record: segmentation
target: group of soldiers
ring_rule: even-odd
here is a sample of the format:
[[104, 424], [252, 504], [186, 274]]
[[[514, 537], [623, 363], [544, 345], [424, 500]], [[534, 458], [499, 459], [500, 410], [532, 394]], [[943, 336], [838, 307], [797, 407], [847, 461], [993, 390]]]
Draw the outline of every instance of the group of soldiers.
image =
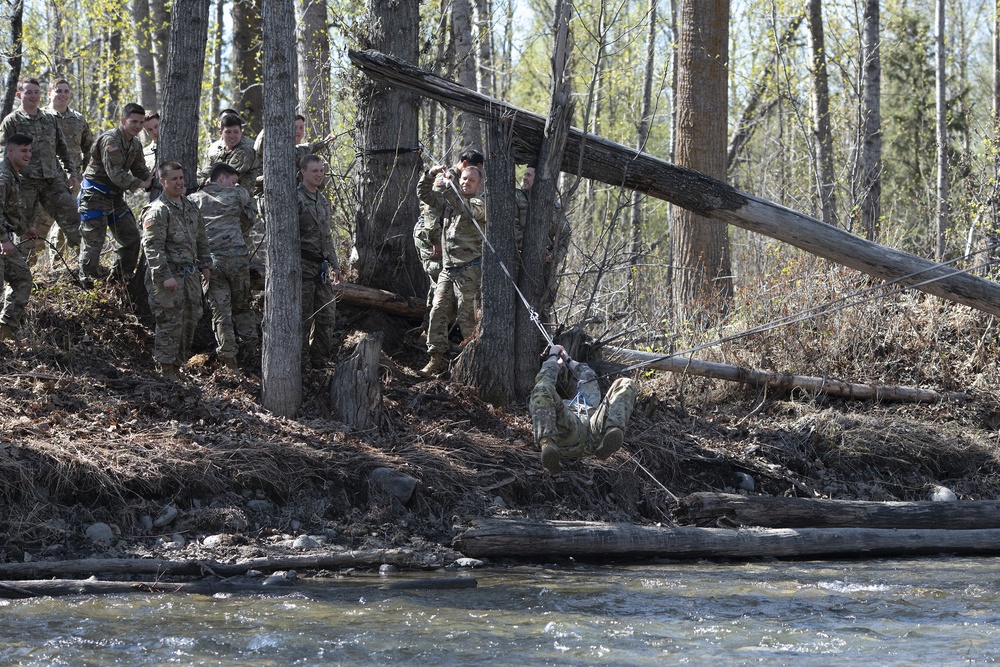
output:
[[[183, 166], [158, 159], [159, 115], [133, 102], [124, 106], [118, 127], [94, 137], [83, 116], [69, 108], [70, 86], [64, 78], [50, 82], [50, 107], [40, 108], [41, 86], [36, 78], [22, 78], [15, 94], [21, 105], [0, 122], [0, 144], [5, 152], [0, 168], [0, 267], [7, 287], [0, 317], [0, 340], [15, 339], [31, 292], [31, 268], [39, 241], [46, 238], [52, 217], [69, 247], [79, 251], [79, 280], [89, 289], [99, 280], [124, 283], [142, 269], [149, 305], [156, 322], [154, 357], [165, 379], [177, 380], [180, 367], [187, 361], [206, 297], [211, 308], [217, 356], [222, 366], [237, 371], [238, 359], [252, 365], [259, 363], [259, 320], [250, 306], [250, 229], [257, 223], [261, 181], [262, 136], [257, 147], [243, 132], [243, 118], [229, 108], [219, 118], [219, 139], [210, 146], [198, 174], [203, 187], [188, 196]], [[326, 163], [311, 152], [331, 145], [332, 135], [314, 144], [297, 144], [299, 226], [302, 247], [304, 364], [325, 365], [331, 359], [335, 304], [331, 285], [341, 280], [330, 221], [330, 205], [322, 191]], [[125, 198], [128, 191], [145, 190], [150, 197], [137, 222]], [[100, 264], [108, 231], [114, 239], [114, 259], [110, 271]], [[306, 119], [296, 116], [296, 141], [300, 143]], [[138, 136], [144, 131], [150, 143], [144, 148]]]

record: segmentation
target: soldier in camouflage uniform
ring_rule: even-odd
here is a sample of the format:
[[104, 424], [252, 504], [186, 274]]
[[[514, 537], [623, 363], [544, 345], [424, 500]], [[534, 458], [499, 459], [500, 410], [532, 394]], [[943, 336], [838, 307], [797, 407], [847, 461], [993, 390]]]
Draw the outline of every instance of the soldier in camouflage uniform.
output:
[[[535, 384], [529, 400], [529, 409], [532, 419], [535, 441], [539, 448], [542, 465], [552, 474], [561, 472], [561, 457], [576, 459], [592, 456], [605, 460], [620, 448], [623, 442], [623, 430], [634, 408], [638, 390], [631, 379], [619, 378], [611, 386], [602, 402], [596, 374], [588, 365], [573, 361], [561, 345], [553, 345], [535, 380]], [[555, 387], [563, 365], [567, 366], [578, 382], [576, 398], [566, 401], [561, 399]]]
[[[142, 126], [144, 132], [150, 141], [143, 150], [143, 155], [146, 166], [154, 176], [157, 172], [158, 158], [158, 140], [160, 125], [160, 116], [158, 112], [154, 111], [146, 111]], [[151, 202], [156, 200], [162, 192], [158, 179], [154, 177], [153, 182], [148, 192], [148, 201]]]
[[141, 143], [137, 137], [142, 128], [144, 109], [136, 103], [130, 103], [125, 106], [119, 127], [101, 134], [92, 147], [91, 158], [83, 179], [79, 208], [82, 221], [81, 231], [80, 266], [81, 279], [90, 284], [100, 276], [100, 255], [109, 229], [116, 241], [116, 258], [112, 273], [114, 279], [125, 281], [134, 273], [137, 264], [140, 240], [134, 216], [124, 199], [124, 191], [150, 188], [153, 178], [145, 163]]
[[476, 196], [482, 182], [482, 173], [478, 167], [465, 167], [459, 180], [460, 200], [449, 179], [439, 176], [444, 170], [443, 165], [424, 172], [418, 184], [418, 196], [433, 209], [440, 212], [442, 219], [442, 269], [437, 281], [430, 314], [427, 344], [432, 359], [418, 372], [426, 378], [444, 372], [447, 366], [444, 356], [449, 349], [448, 330], [454, 316], [464, 337], [471, 337], [476, 325], [475, 301], [480, 288], [481, 274], [482, 237], [476, 223], [485, 231], [486, 217], [484, 201]]
[[336, 314], [336, 301], [332, 286], [341, 282], [339, 264], [333, 243], [330, 219], [330, 204], [321, 189], [325, 176], [325, 163], [316, 155], [306, 155], [300, 163], [301, 182], [297, 189], [302, 275], [303, 367], [309, 359], [314, 366], [321, 367], [330, 361], [333, 351], [333, 336]]
[[228, 164], [237, 170], [240, 175], [239, 184], [252, 194], [258, 192], [257, 178], [261, 173], [261, 165], [251, 139], [242, 134], [243, 120], [237, 113], [225, 112], [220, 118], [221, 138], [210, 145], [204, 164], [198, 173], [199, 182], [207, 180], [214, 165], [220, 162]]
[[[414, 243], [429, 281], [429, 287], [426, 300], [427, 312], [421, 330], [426, 331], [429, 325], [429, 313], [432, 306], [437, 280], [442, 268], [441, 230], [444, 211], [421, 201], [421, 216], [418, 220], [413, 232]], [[447, 177], [451, 180], [457, 182], [461, 175], [462, 170], [469, 166], [483, 167], [484, 157], [481, 152], [475, 149], [468, 149], [461, 154], [458, 162], [448, 170]]]
[[7, 137], [4, 159], [0, 163], [0, 274], [7, 287], [4, 297], [3, 309], [0, 313], [0, 340], [14, 339], [16, 330], [20, 327], [23, 311], [28, 302], [32, 285], [31, 272], [13, 242], [12, 233], [24, 235], [28, 228], [22, 216], [20, 196], [21, 171], [28, 168], [32, 155], [32, 137], [16, 133]]
[[80, 244], [80, 220], [75, 200], [70, 192], [79, 182], [79, 153], [73, 155], [61, 130], [56, 116], [40, 108], [41, 90], [38, 79], [26, 78], [19, 81], [16, 95], [21, 101], [21, 107], [8, 115], [0, 124], [0, 144], [4, 144], [12, 134], [21, 134], [32, 137], [32, 161], [22, 174], [21, 193], [22, 216], [32, 231], [36, 231], [33, 225], [36, 207], [40, 204], [59, 225], [71, 246], [76, 247]]
[[[83, 173], [88, 163], [94, 136], [85, 118], [77, 111], [69, 107], [71, 92], [68, 80], [60, 78], [50, 84], [49, 95], [50, 104], [44, 109], [58, 118], [59, 126], [68, 145], [71, 154], [80, 161], [79, 169]], [[60, 228], [52, 226], [53, 220], [43, 208], [37, 210], [34, 225], [42, 238], [48, 238], [58, 251], [63, 253], [66, 249], [66, 239]], [[79, 183], [69, 190], [72, 196], [76, 197], [79, 192]]]
[[141, 243], [148, 265], [145, 282], [149, 297], [149, 304], [156, 321], [154, 356], [167, 380], [176, 380], [179, 368], [189, 357], [196, 327], [202, 315], [202, 284], [210, 283], [212, 259], [203, 219], [197, 207], [184, 196], [185, 184], [183, 168], [178, 162], [168, 161], [159, 166], [158, 171], [163, 191], [162, 195], [143, 209], [140, 217], [142, 229]]
[[210, 182], [187, 198], [200, 210], [204, 220], [213, 260], [213, 271], [207, 294], [212, 310], [213, 327], [217, 345], [216, 350], [220, 363], [231, 370], [237, 370], [236, 357], [242, 344], [244, 358], [255, 359], [259, 354], [259, 340], [256, 317], [250, 306], [250, 283], [247, 235], [255, 220], [255, 211], [250, 194], [238, 183], [239, 173], [226, 163], [220, 163], [214, 166], [210, 174]]

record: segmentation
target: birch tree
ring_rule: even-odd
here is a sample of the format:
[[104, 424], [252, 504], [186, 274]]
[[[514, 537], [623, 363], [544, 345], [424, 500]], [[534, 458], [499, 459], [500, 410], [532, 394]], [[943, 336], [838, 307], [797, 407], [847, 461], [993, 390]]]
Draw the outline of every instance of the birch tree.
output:
[[861, 227], [868, 240], [876, 240], [879, 236], [879, 228], [881, 215], [882, 171], [881, 85], [880, 34], [880, 13], [879, 0], [864, 0], [861, 54], [861, 76], [860, 87], [862, 94], [860, 109], [860, 153], [855, 178], [855, 198], [860, 214]]

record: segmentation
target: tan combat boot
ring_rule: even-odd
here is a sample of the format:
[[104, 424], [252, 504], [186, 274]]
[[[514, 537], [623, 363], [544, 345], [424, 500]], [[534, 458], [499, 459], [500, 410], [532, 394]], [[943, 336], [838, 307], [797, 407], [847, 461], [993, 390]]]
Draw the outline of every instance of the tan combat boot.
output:
[[0, 341], [15, 340], [15, 336], [13, 328], [7, 324], [0, 324]]
[[179, 380], [179, 367], [174, 364], [161, 364], [160, 367], [161, 375], [164, 380], [168, 382], [175, 382]]
[[434, 377], [444, 372], [447, 368], [447, 363], [445, 360], [443, 352], [436, 352], [431, 355], [430, 361], [417, 373], [422, 377]]
[[227, 356], [219, 357], [219, 364], [228, 370], [235, 372], [238, 370], [237, 362], [235, 357]]
[[541, 449], [540, 460], [543, 467], [550, 473], [554, 475], [562, 471], [562, 468], [560, 460], [561, 456], [557, 447], [552, 443], [550, 438], [542, 438], [539, 443]]
[[594, 454], [598, 459], [605, 460], [621, 448], [623, 441], [623, 433], [621, 428], [613, 427], [607, 430], [599, 446], [595, 451]]

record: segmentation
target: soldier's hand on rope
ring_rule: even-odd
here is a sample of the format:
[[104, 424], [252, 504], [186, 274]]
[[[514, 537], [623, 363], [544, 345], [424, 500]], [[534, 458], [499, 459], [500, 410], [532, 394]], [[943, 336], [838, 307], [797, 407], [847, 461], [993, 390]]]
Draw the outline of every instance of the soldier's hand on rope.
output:
[[9, 241], [3, 241], [0, 245], [0, 254], [7, 256], [14, 254], [16, 249], [13, 243]]
[[176, 291], [178, 287], [178, 283], [175, 278], [171, 277], [163, 281], [162, 285], [165, 290], [169, 291]]

